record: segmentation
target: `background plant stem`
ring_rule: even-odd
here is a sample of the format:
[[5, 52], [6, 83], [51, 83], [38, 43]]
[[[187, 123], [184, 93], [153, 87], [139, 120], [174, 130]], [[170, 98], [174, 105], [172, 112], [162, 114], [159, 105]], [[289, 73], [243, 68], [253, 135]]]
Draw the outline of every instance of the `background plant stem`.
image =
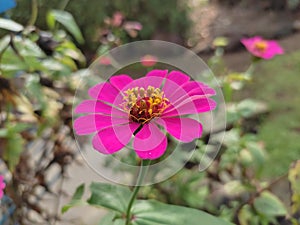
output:
[[37, 19], [38, 13], [38, 4], [37, 0], [32, 0], [31, 9], [31, 15], [30, 19], [28, 23], [28, 26], [33, 26], [35, 23]]

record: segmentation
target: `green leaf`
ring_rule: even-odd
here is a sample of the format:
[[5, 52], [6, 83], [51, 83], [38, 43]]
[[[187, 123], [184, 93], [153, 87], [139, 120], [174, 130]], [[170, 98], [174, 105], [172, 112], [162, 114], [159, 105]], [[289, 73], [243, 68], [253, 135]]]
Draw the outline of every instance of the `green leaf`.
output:
[[21, 55], [25, 58], [31, 56], [29, 57], [43, 58], [47, 56], [45, 54], [37, 44], [29, 39], [15, 38], [14, 39], [14, 43], [20, 55]]
[[17, 133], [12, 133], [14, 134], [8, 134], [8, 137], [7, 144], [3, 157], [8, 163], [8, 166], [10, 171], [14, 171], [15, 166], [18, 164], [20, 156], [23, 150], [23, 147], [24, 141], [21, 135]]
[[266, 156], [263, 148], [259, 143], [253, 142], [247, 142], [246, 145], [247, 148], [251, 154], [254, 160], [253, 160], [255, 165], [259, 168], [259, 167], [263, 167], [266, 160]]
[[122, 186], [116, 186], [111, 184], [103, 183], [92, 183], [90, 186], [90, 190], [92, 194], [89, 200], [88, 201], [89, 204], [96, 206], [100, 206], [119, 212], [125, 212], [131, 195], [131, 191], [127, 188]]
[[50, 30], [53, 30], [55, 27], [55, 18], [53, 13], [49, 12], [48, 12], [46, 16], [46, 21], [48, 26]]
[[71, 200], [67, 205], [63, 206], [61, 212], [63, 213], [67, 212], [70, 208], [74, 207], [74, 206], [87, 205], [87, 202], [86, 202], [82, 200], [81, 199], [84, 193], [84, 188], [85, 190], [84, 184], [80, 184], [82, 185], [78, 186]]
[[0, 28], [15, 32], [19, 32], [23, 30], [25, 28], [20, 24], [15, 22], [15, 21], [8, 19], [0, 18]]
[[290, 168], [289, 172], [288, 177], [291, 187], [292, 193], [292, 212], [295, 213], [299, 211], [300, 209], [300, 170], [300, 160], [299, 160]]
[[11, 40], [9, 35], [4, 36], [2, 39], [1, 37], [0, 44], [0, 52], [1, 52], [6, 49], [10, 42], [10, 40]]
[[52, 10], [48, 13], [51, 14], [47, 16], [47, 20], [49, 27], [53, 29], [54, 25], [53, 24], [53, 18], [58, 22], [64, 26], [74, 37], [80, 44], [84, 43], [84, 40], [81, 32], [78, 26], [75, 21], [74, 17], [69, 12], [58, 10]]
[[231, 196], [239, 196], [245, 192], [246, 190], [246, 188], [241, 181], [237, 180], [233, 180], [228, 182], [224, 185], [224, 189], [227, 194]]
[[103, 217], [99, 224], [100, 225], [125, 225], [125, 220], [123, 219], [116, 219], [116, 213], [112, 212], [109, 213]]
[[255, 209], [261, 214], [267, 216], [283, 216], [287, 214], [287, 211], [284, 205], [280, 200], [280, 199], [273, 194], [267, 191], [265, 191], [259, 197], [255, 199], [254, 204]]
[[199, 210], [194, 209], [180, 206], [164, 204], [157, 201], [151, 200], [138, 200], [134, 206], [133, 211], [133, 215], [135, 219], [132, 223], [134, 225], [181, 225], [185, 224], [192, 225], [197, 225], [201, 224], [206, 225], [230, 225], [230, 223], [218, 218]]
[[79, 62], [83, 65], [85, 65], [85, 56], [83, 54], [76, 46], [73, 42], [66, 40], [64, 42], [59, 45], [56, 49], [56, 51], [60, 53], [65, 56], [67, 56], [73, 59], [78, 61]]
[[49, 72], [53, 77], [57, 79], [62, 77], [71, 75], [72, 73], [72, 69], [67, 65], [66, 65], [59, 61], [52, 58], [48, 58], [50, 59], [43, 60], [42, 63], [43, 67], [44, 67], [48, 68]]

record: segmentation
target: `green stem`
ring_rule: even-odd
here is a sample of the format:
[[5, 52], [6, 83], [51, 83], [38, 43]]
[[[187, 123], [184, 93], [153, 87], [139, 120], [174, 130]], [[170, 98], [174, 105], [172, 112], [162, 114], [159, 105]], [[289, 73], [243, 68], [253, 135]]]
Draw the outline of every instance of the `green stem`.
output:
[[252, 75], [254, 71], [256, 66], [255, 62], [253, 62], [253, 64], [252, 62], [246, 71], [245, 72], [246, 77], [247, 75], [247, 78], [251, 78]]
[[129, 225], [131, 220], [131, 209], [136, 198], [142, 183], [146, 174], [148, 169], [151, 162], [151, 160], [142, 160], [141, 162], [141, 166], [139, 172], [137, 180], [129, 202], [127, 207], [126, 216], [126, 221], [125, 225]]
[[28, 26], [33, 26], [35, 23], [37, 19], [38, 13], [38, 4], [37, 0], [32, 0], [31, 9], [31, 15], [30, 19], [28, 23]]

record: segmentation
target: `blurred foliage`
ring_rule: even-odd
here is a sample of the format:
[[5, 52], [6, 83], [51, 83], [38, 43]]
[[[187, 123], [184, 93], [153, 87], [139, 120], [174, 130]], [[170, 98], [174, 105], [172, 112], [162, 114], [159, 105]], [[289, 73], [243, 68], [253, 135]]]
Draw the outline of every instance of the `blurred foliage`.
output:
[[[2, 170], [7, 171], [7, 186], [5, 191], [15, 204], [15, 212], [10, 211], [12, 224], [36, 224], [28, 215], [34, 213], [43, 221], [56, 220], [40, 204], [29, 199], [40, 199], [44, 197], [37, 194], [37, 189], [42, 190], [47, 193], [52, 194], [49, 170], [57, 169], [57, 180], [63, 176], [65, 166], [69, 164], [74, 157], [75, 152], [70, 143], [66, 147], [66, 142], [70, 141], [71, 135], [72, 118], [71, 111], [76, 85], [79, 81], [80, 76], [76, 76], [75, 72], [81, 71], [86, 65], [86, 60], [80, 49], [74, 44], [73, 39], [83, 43], [81, 32], [75, 21], [71, 15], [62, 11], [50, 11], [48, 15], [51, 19], [52, 31], [41, 31], [38, 27], [34, 26], [35, 18], [31, 20], [32, 24], [28, 26], [9, 19], [0, 18], [0, 28], [2, 35], [0, 39], [0, 160]], [[36, 141], [41, 141], [42, 145], [37, 150], [35, 146]], [[56, 23], [61, 23], [65, 29], [58, 29]]]
[[252, 0], [218, 0], [219, 3], [228, 5], [245, 4], [252, 4], [254, 3], [264, 7], [265, 9], [280, 10], [288, 9], [290, 10], [294, 10], [298, 8], [300, 4], [300, 1], [298, 0], [257, 0], [258, 1]]
[[[54, 1], [39, 0], [39, 12], [37, 21], [37, 25], [42, 29], [46, 29], [46, 23], [44, 15], [51, 9], [64, 9], [73, 15], [82, 31], [86, 41], [86, 47], [95, 49], [98, 45], [105, 19], [109, 17], [112, 17], [115, 12], [120, 11], [128, 20], [139, 21], [144, 26], [139, 35], [139, 38], [144, 39], [151, 39], [153, 35], [162, 33], [166, 35], [171, 34], [182, 38], [186, 37], [191, 22], [188, 17], [188, 7], [186, 1], [174, 0], [168, 0], [164, 1], [156, 0], [149, 1], [143, 0], [133, 0], [125, 1], [121, 0], [107, 1], [88, 0], [76, 1], [68, 1], [52, 0]], [[27, 1], [17, 0], [17, 7], [10, 12], [13, 19], [17, 21], [29, 21], [29, 16], [28, 11], [31, 10], [31, 1]], [[132, 39], [128, 35], [125, 40], [128, 42]]]
[[[269, 108], [271, 109], [268, 114], [262, 116], [263, 122], [257, 130], [258, 137], [265, 142], [266, 150], [270, 153], [263, 171], [264, 177], [272, 177], [279, 176], [286, 173], [291, 162], [300, 158], [300, 142], [299, 138], [300, 118], [300, 110], [298, 90], [299, 90], [299, 77], [300, 69], [299, 62], [300, 52], [296, 50], [295, 52], [264, 62], [257, 68], [256, 72], [257, 76], [254, 76], [252, 80], [245, 87], [242, 92], [234, 95], [235, 101], [240, 101], [246, 97], [250, 96], [255, 99], [268, 103]], [[278, 166], [273, 166], [274, 162], [278, 162]]]
[[[58, 83], [62, 82], [71, 88], [70, 77], [73, 72], [77, 71], [80, 67], [85, 66], [85, 58], [81, 52], [70, 39], [64, 30], [58, 30], [53, 33], [38, 30], [36, 27], [25, 27], [11, 20], [1, 19], [0, 28], [5, 29], [5, 36], [0, 39], [0, 71], [1, 85], [0, 89], [1, 97], [1, 109], [7, 109], [2, 112], [1, 121], [2, 133], [1, 137], [7, 139], [5, 151], [3, 153], [3, 157], [8, 163], [9, 167], [12, 172], [17, 164], [23, 148], [23, 142], [22, 137], [19, 133], [29, 127], [31, 125], [24, 126], [21, 123], [31, 123], [32, 127], [38, 125], [38, 133], [48, 126], [52, 126], [58, 121], [59, 113], [63, 106], [59, 99], [59, 93], [53, 90]], [[55, 19], [64, 24], [77, 39], [81, 40], [81, 33], [75, 22], [69, 15], [56, 10], [52, 20], [53, 26], [55, 26]]]

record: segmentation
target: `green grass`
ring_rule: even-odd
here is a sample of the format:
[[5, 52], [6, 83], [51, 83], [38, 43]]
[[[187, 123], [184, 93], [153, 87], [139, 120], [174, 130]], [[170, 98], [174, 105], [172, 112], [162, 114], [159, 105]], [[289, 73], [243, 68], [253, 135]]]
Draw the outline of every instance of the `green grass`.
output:
[[269, 156], [263, 172], [263, 175], [267, 177], [272, 177], [284, 174], [288, 169], [292, 161], [300, 159], [300, 52], [295, 52], [295, 53], [283, 56], [279, 56], [272, 60], [264, 62], [261, 65], [256, 71], [252, 83], [248, 85], [243, 95], [265, 101], [270, 106], [271, 112], [265, 119], [261, 125], [258, 134], [259, 138], [265, 142], [266, 148]]

